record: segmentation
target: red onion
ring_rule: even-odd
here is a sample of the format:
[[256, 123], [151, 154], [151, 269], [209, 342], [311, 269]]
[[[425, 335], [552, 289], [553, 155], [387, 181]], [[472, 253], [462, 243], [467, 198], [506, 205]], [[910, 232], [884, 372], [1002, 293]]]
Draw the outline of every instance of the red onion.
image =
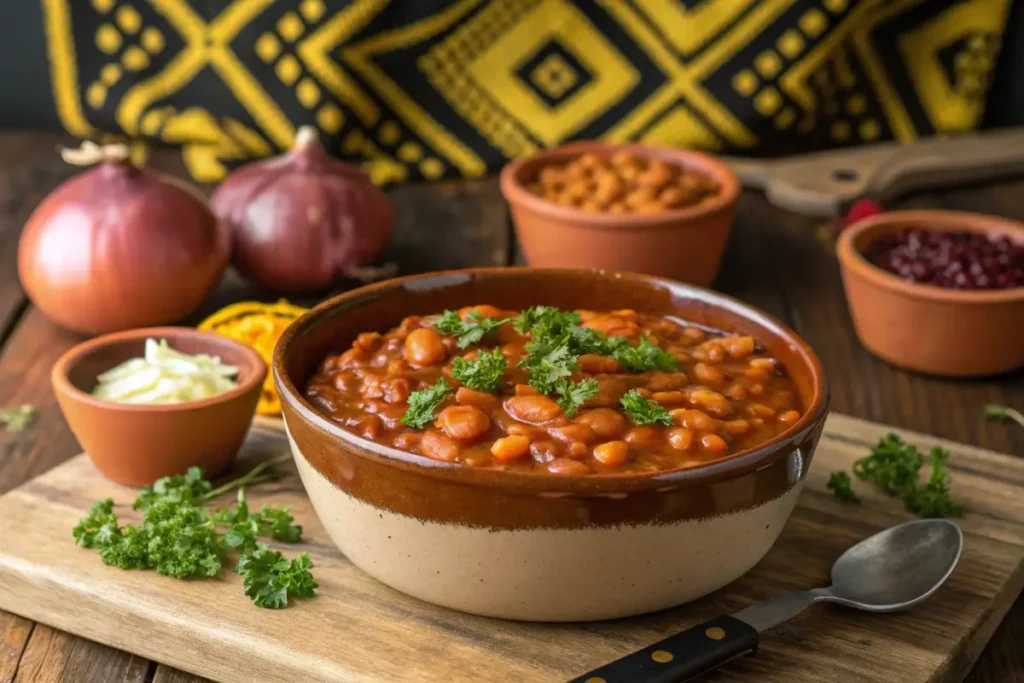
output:
[[34, 211], [21, 234], [18, 257], [19, 277], [29, 298], [53, 320], [73, 330], [91, 334], [173, 323], [192, 313], [218, 281], [226, 265], [230, 238], [197, 192], [171, 178], [136, 167], [127, 160], [128, 150], [123, 144], [100, 147], [88, 141], [78, 150], [63, 150], [62, 155], [69, 164], [82, 165], [100, 162], [95, 168], [67, 180], [47, 196]]
[[319, 144], [315, 128], [303, 127], [298, 131], [294, 147], [284, 155], [246, 165], [230, 175], [212, 196], [211, 206], [215, 214], [231, 228], [234, 246], [232, 262], [245, 277], [268, 289], [284, 293], [313, 292], [326, 289], [341, 277], [363, 278], [374, 270], [368, 267], [380, 254], [393, 232], [393, 209], [388, 199], [358, 168], [330, 157]]

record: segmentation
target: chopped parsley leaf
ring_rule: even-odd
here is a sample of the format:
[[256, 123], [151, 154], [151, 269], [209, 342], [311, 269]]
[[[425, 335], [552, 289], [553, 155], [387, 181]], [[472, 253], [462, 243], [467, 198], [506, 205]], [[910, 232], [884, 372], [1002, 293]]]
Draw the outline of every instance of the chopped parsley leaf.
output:
[[416, 429], [422, 429], [434, 419], [434, 413], [439, 406], [451, 393], [453, 388], [444, 377], [440, 377], [435, 384], [427, 388], [411, 393], [408, 399], [408, 408], [401, 420], [406, 425]]
[[845, 502], [856, 503], [860, 503], [860, 498], [852, 491], [851, 479], [848, 473], [844, 471], [836, 471], [831, 474], [827, 482], [826, 486], [828, 490], [832, 491], [836, 498]]
[[555, 385], [556, 402], [563, 410], [566, 416], [573, 417], [581, 405], [598, 394], [599, 388], [597, 380], [591, 378], [576, 382], [571, 382], [566, 379], [559, 380]]
[[674, 372], [678, 370], [678, 362], [675, 357], [646, 338], [642, 338], [636, 347], [629, 344], [619, 345], [608, 354], [628, 370], [635, 372], [642, 372], [650, 370], [657, 370], [665, 372]]
[[507, 361], [500, 349], [494, 349], [493, 352], [480, 352], [477, 358], [470, 360], [458, 357], [453, 360], [452, 377], [462, 384], [474, 390], [495, 393], [500, 389], [507, 369]]
[[462, 349], [481, 342], [485, 336], [496, 330], [500, 325], [510, 321], [511, 319], [484, 318], [480, 312], [475, 310], [468, 313], [464, 321], [457, 311], [445, 310], [439, 317], [432, 322], [433, 328], [445, 335], [455, 336], [458, 347]]
[[[941, 448], [932, 448], [929, 454], [931, 473], [928, 480], [922, 485], [919, 480], [924, 459], [915, 445], [905, 443], [895, 432], [882, 437], [870, 453], [853, 464], [853, 471], [858, 478], [873, 484], [888, 495], [902, 499], [907, 510], [923, 517], [946, 517], [963, 515], [964, 507], [951, 500], [948, 485], [949, 471], [944, 462], [949, 456], [949, 452]], [[857, 499], [849, 485], [849, 476], [844, 472], [834, 472], [826, 485], [841, 500], [855, 503]]]
[[672, 425], [672, 417], [666, 409], [655, 401], [646, 399], [634, 389], [622, 396], [619, 403], [635, 425], [653, 425], [658, 424], [668, 426]]
[[560, 380], [567, 380], [576, 370], [578, 366], [577, 358], [570, 350], [568, 346], [547, 341], [531, 341], [526, 344], [527, 356], [518, 364], [529, 372], [529, 384], [545, 395], [552, 393]]

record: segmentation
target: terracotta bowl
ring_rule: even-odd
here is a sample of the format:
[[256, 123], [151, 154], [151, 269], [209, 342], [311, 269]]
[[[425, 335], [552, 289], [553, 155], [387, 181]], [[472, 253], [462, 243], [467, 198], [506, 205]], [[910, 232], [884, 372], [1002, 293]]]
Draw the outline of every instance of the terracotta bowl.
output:
[[[710, 285], [717, 275], [725, 245], [731, 229], [740, 187], [738, 179], [724, 163], [702, 154], [677, 148], [583, 142], [566, 145], [511, 162], [501, 171], [501, 191], [509, 204], [517, 236], [527, 262], [533, 267], [601, 268], [643, 273], [676, 279], [702, 286]], [[619, 215], [588, 212], [555, 204], [528, 191], [523, 183], [548, 164], [566, 162], [586, 152], [608, 157], [620, 150], [627, 150], [639, 157], [655, 158], [702, 173], [716, 180], [721, 186], [720, 193], [694, 206], [651, 215]]]
[[[251, 423], [267, 370], [266, 365], [253, 349], [221, 336], [188, 328], [164, 327], [139, 329], [109, 334], [83, 343], [66, 352], [54, 365], [51, 375], [53, 388], [65, 418], [79, 442], [101, 473], [118, 483], [134, 486], [145, 486], [164, 476], [185, 472], [191, 466], [201, 466], [210, 477], [227, 468], [238, 450]], [[166, 339], [171, 348], [190, 354], [207, 353], [239, 368], [237, 388], [207, 399], [172, 405], [127, 405], [91, 397], [98, 375], [126, 360], [143, 355], [145, 338]]]
[[1024, 366], [1024, 341], [1020, 338], [1024, 325], [1024, 287], [1003, 290], [963, 291], [910, 283], [870, 263], [863, 255], [871, 242], [881, 236], [898, 232], [909, 227], [931, 230], [964, 230], [1007, 236], [1024, 243], [1024, 225], [1002, 218], [962, 212], [935, 210], [915, 210], [883, 213], [855, 223], [842, 232], [837, 246], [844, 286], [854, 326], [862, 344], [882, 359], [906, 369], [936, 375], [958, 377], [982, 376], [1006, 372]]
[[[817, 357], [799, 337], [774, 319], [725, 296], [675, 282], [645, 276], [594, 271], [512, 268], [456, 271], [393, 280], [351, 291], [322, 304], [293, 323], [276, 347], [272, 367], [295, 460], [310, 499], [332, 539], [355, 565], [395, 589], [438, 605], [482, 615], [525, 620], [568, 621], [611, 618], [657, 610], [696, 599], [736, 579], [758, 562], [773, 544], [792, 511], [819, 438], [827, 411], [829, 390]], [[370, 330], [386, 331], [410, 314], [422, 315], [487, 302], [509, 310], [542, 303], [562, 307], [630, 308], [657, 315], [674, 315], [724, 330], [752, 334], [790, 371], [808, 412], [786, 432], [765, 445], [701, 467], [664, 473], [578, 476], [497, 471], [437, 461], [367, 441], [326, 418], [304, 396], [302, 387], [324, 357], [349, 345], [358, 333]]]

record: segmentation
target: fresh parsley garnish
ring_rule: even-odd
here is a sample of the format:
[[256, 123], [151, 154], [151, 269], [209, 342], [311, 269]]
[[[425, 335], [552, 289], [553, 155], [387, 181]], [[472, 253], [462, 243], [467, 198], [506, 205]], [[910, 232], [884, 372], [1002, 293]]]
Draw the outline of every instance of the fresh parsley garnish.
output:
[[34, 419], [38, 412], [36, 408], [28, 404], [23, 404], [21, 406], [0, 410], [0, 425], [3, 425], [6, 431], [11, 433], [23, 431]]
[[264, 506], [257, 514], [260, 519], [262, 531], [261, 535], [268, 535], [275, 540], [290, 543], [300, 542], [302, 535], [302, 527], [293, 523], [294, 519], [289, 507], [275, 508]]
[[486, 336], [511, 319], [484, 318], [480, 312], [475, 310], [468, 313], [464, 321], [457, 311], [446, 310], [431, 323], [435, 329], [443, 334], [456, 337], [457, 346], [462, 349], [480, 342]]
[[449, 396], [454, 388], [441, 376], [434, 385], [411, 393], [408, 398], [408, 408], [401, 420], [406, 425], [416, 429], [421, 429], [434, 420], [434, 414], [439, 405]]
[[475, 359], [469, 360], [459, 357], [453, 360], [452, 376], [455, 380], [468, 387], [475, 390], [494, 393], [498, 391], [502, 384], [507, 368], [507, 361], [500, 349], [495, 349], [490, 353], [481, 351]]
[[573, 354], [568, 346], [551, 340], [527, 342], [526, 347], [527, 354], [518, 365], [529, 372], [529, 384], [543, 394], [549, 394], [553, 392], [560, 381], [568, 379], [578, 368], [578, 357]]
[[315, 596], [315, 589], [319, 586], [309, 570], [314, 566], [307, 553], [301, 553], [293, 560], [285, 559], [280, 552], [272, 550], [264, 544], [242, 556], [236, 568], [237, 572], [242, 575], [245, 593], [257, 606], [274, 609], [286, 607], [290, 598], [309, 598]]
[[184, 475], [178, 474], [157, 480], [153, 485], [142, 489], [133, 505], [133, 509], [144, 509], [149, 507], [158, 500], [170, 500], [174, 502], [192, 504], [203, 501], [206, 494], [213, 490], [212, 484], [204, 479], [203, 470], [198, 467], [190, 467]]
[[948, 488], [949, 469], [942, 462], [950, 456], [948, 451], [937, 447], [931, 449], [929, 456], [931, 463], [931, 474], [924, 486], [916, 487], [904, 495], [904, 499], [907, 509], [923, 517], [935, 518], [940, 517], [952, 517], [961, 516], [965, 508], [951, 500]]
[[529, 333], [534, 339], [549, 338], [561, 338], [566, 334], [569, 328], [578, 327], [581, 321], [579, 314], [571, 311], [561, 311], [557, 307], [541, 305], [531, 307], [521, 312], [513, 321], [514, 328], [521, 333]]
[[668, 426], [672, 425], [672, 418], [668, 411], [655, 401], [646, 399], [634, 389], [622, 396], [619, 403], [635, 425], [654, 425], [658, 424]]
[[[299, 542], [302, 531], [287, 508], [263, 507], [258, 513], [251, 513], [246, 502], [244, 485], [264, 481], [274, 476], [270, 468], [282, 458], [264, 462], [242, 477], [215, 489], [203, 476], [202, 470], [192, 467], [186, 474], [167, 477], [142, 490], [132, 507], [144, 510], [141, 524], [120, 526], [112, 498], [97, 502], [72, 531], [77, 544], [83, 547], [96, 549], [106, 564], [123, 569], [152, 569], [161, 574], [181, 579], [218, 576], [229, 549], [241, 552], [239, 567], [246, 567], [245, 578], [246, 593], [257, 605], [276, 608], [285, 606], [289, 597], [309, 597], [317, 585], [307, 569], [312, 566], [305, 554], [292, 561], [284, 560], [279, 553], [257, 545], [257, 537], [266, 536], [285, 542]], [[232, 509], [222, 509], [211, 515], [203, 503], [209, 499], [239, 485], [237, 505]], [[268, 553], [276, 555], [273, 562], [267, 562]], [[223, 533], [217, 529], [227, 527]]]
[[118, 535], [118, 520], [113, 510], [113, 500], [109, 498], [92, 504], [88, 515], [80, 520], [79, 524], [73, 529], [73, 535], [78, 545], [87, 548], [108, 545], [114, 536]]
[[566, 416], [573, 417], [581, 405], [598, 394], [599, 388], [597, 380], [590, 378], [575, 383], [563, 378], [557, 381], [555, 386], [556, 402], [563, 410]]
[[[628, 370], [635, 372], [642, 372], [650, 370], [657, 370], [665, 372], [673, 372], [678, 370], [678, 362], [675, 357], [646, 338], [642, 338], [636, 347], [628, 343], [624, 344], [619, 344], [608, 354]], [[625, 339], [620, 337], [615, 339]]]
[[835, 497], [845, 502], [860, 503], [860, 498], [852, 491], [851, 479], [848, 473], [844, 471], [836, 471], [831, 474], [826, 485], [827, 489], [833, 492]]
[[1009, 407], [996, 404], [986, 404], [983, 408], [983, 413], [986, 419], [995, 420], [1012, 420], [1024, 428], [1024, 414], [1017, 410]]
[[853, 471], [860, 479], [872, 483], [890, 496], [901, 496], [916, 486], [923, 459], [915, 446], [907, 444], [895, 433], [890, 433], [881, 439], [868, 456], [856, 461], [853, 466]]
[[[963, 514], [963, 506], [951, 501], [948, 485], [949, 472], [944, 462], [949, 456], [949, 451], [937, 447], [930, 449], [929, 458], [932, 470], [929, 479], [922, 485], [919, 480], [924, 459], [915, 445], [905, 443], [896, 433], [890, 433], [882, 438], [866, 457], [854, 462], [853, 471], [858, 478], [873, 484], [888, 495], [902, 499], [907, 510], [923, 517], [940, 517], [959, 516]], [[830, 477], [827, 486], [839, 499], [851, 502], [860, 502], [856, 496], [849, 497], [840, 482], [845, 475], [848, 490], [850, 477], [844, 472], [836, 472]]]
[[[146, 508], [141, 526], [136, 529], [139, 543], [115, 544], [101, 555], [106, 563], [119, 566], [123, 563], [128, 564], [123, 568], [137, 568], [141, 565], [155, 570], [161, 574], [177, 578], [214, 577], [220, 572], [226, 548], [224, 536], [217, 532], [206, 509], [168, 499], [162, 499]], [[147, 540], [144, 552], [140, 552], [143, 539]]]
[[241, 487], [238, 491], [237, 505], [234, 509], [222, 508], [213, 515], [214, 524], [229, 525], [225, 535], [227, 544], [230, 548], [246, 550], [255, 548], [257, 536], [269, 536], [276, 540], [292, 543], [301, 540], [302, 526], [293, 524], [294, 519], [288, 507], [276, 508], [265, 506], [257, 513], [250, 513], [245, 497], [245, 488]]
[[[559, 397], [559, 402], [571, 417], [585, 393], [571, 391], [569, 379], [578, 369], [578, 357], [585, 354], [595, 354], [613, 358], [629, 371], [640, 372], [651, 370], [674, 371], [678, 369], [678, 361], [671, 355], [644, 337], [635, 347], [625, 336], [607, 337], [598, 331], [580, 326], [581, 318], [579, 314], [549, 306], [536, 306], [523, 311], [512, 323], [519, 332], [531, 334], [531, 341], [526, 344], [527, 355], [518, 365], [529, 372], [529, 384], [542, 393], [548, 395], [554, 393]], [[585, 381], [578, 384], [583, 386], [582, 392], [596, 391], [593, 385]]]

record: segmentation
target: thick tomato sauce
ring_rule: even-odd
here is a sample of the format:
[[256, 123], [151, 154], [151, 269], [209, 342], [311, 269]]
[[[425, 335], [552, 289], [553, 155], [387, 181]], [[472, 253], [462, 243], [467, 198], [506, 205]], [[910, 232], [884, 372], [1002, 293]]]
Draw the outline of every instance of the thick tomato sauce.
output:
[[[664, 471], [700, 465], [767, 442], [799, 419], [803, 411], [797, 389], [780, 364], [763, 353], [751, 337], [722, 335], [678, 320], [650, 316], [631, 311], [598, 312], [579, 310], [582, 325], [610, 336], [645, 337], [677, 358], [678, 372], [626, 372], [613, 357], [582, 354], [575, 380], [592, 377], [598, 382], [598, 393], [569, 418], [555, 401], [528, 386], [529, 373], [519, 365], [530, 337], [506, 323], [479, 344], [459, 349], [454, 338], [433, 330], [430, 317], [409, 316], [388, 333], [361, 333], [348, 350], [326, 357], [308, 384], [306, 395], [320, 410], [342, 426], [370, 440], [427, 457], [494, 469], [579, 475], [587, 474]], [[454, 357], [475, 358], [479, 351], [499, 348], [507, 360], [507, 370], [498, 394], [461, 387], [451, 376]], [[412, 392], [432, 386], [443, 375], [456, 389], [436, 408], [434, 423], [415, 430], [402, 422]], [[636, 425], [620, 404], [621, 397], [632, 389], [668, 410], [673, 425]], [[514, 317], [518, 311], [502, 311], [490, 305], [461, 309], [463, 319], [472, 310], [496, 318]]]

